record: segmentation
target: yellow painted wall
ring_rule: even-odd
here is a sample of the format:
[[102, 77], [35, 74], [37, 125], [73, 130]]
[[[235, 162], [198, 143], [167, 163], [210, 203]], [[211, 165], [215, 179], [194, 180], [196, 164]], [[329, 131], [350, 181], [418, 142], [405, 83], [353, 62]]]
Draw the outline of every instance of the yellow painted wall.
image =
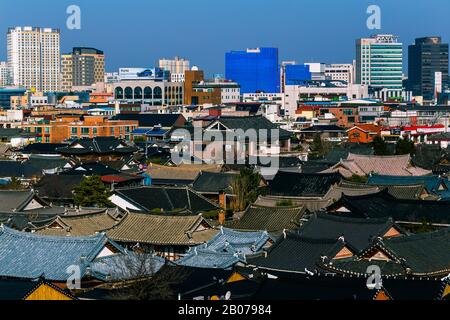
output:
[[28, 296], [25, 300], [47, 300], [45, 301], [52, 300], [73, 300], [72, 298], [45, 284], [40, 285], [35, 291]]

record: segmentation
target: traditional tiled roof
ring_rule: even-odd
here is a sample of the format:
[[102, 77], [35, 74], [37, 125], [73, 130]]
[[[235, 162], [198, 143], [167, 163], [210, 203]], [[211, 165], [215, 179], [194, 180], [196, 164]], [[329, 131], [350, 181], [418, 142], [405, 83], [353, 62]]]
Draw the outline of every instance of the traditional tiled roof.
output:
[[227, 225], [231, 228], [241, 230], [265, 230], [269, 232], [279, 232], [285, 229], [288, 230], [296, 229], [300, 225], [300, 221], [306, 212], [306, 208], [302, 207], [266, 207], [251, 205], [245, 212], [243, 216], [239, 220], [231, 222]]
[[[444, 229], [435, 232], [419, 234], [388, 239], [379, 239], [372, 245], [362, 252], [356, 257], [346, 260], [339, 261], [333, 264], [325, 263], [324, 266], [331, 271], [355, 274], [365, 274], [368, 266], [372, 264], [378, 265], [382, 270], [382, 274], [394, 276], [398, 275], [421, 276], [438, 277], [449, 274], [450, 270], [450, 229]], [[381, 251], [386, 258], [378, 259], [373, 257], [376, 253]]]
[[374, 175], [370, 175], [367, 183], [371, 185], [388, 186], [399, 186], [422, 185], [425, 187], [428, 192], [439, 196], [443, 199], [450, 199], [450, 181], [446, 178], [442, 178], [438, 176], [394, 176]]
[[306, 208], [310, 212], [316, 212], [325, 209], [333, 204], [334, 202], [332, 198], [316, 198], [318, 197], [312, 198], [285, 197], [279, 196], [281, 197], [273, 196], [259, 196], [257, 200], [255, 201], [254, 205], [262, 207], [269, 207], [276, 208], [280, 200], [287, 199], [291, 201], [293, 206], [298, 207], [302, 207]]
[[67, 146], [67, 144], [63, 143], [62, 144], [48, 143], [33, 143], [35, 144], [30, 144], [24, 147], [20, 150], [21, 153], [26, 154], [60, 154], [57, 150], [58, 148], [62, 148]]
[[42, 170], [38, 168], [34, 167], [34, 166], [27, 162], [22, 162], [6, 160], [0, 160], [0, 177], [12, 177], [30, 179], [38, 176], [42, 176], [43, 174]]
[[309, 272], [319, 271], [318, 262], [323, 260], [328, 261], [332, 259], [342, 250], [346, 248], [352, 250], [342, 239], [325, 239], [327, 238], [317, 239], [304, 237], [297, 233], [292, 232], [288, 232], [285, 237], [283, 236], [270, 248], [267, 254], [263, 254], [256, 257], [249, 257], [246, 263], [250, 266], [255, 266], [261, 269], [289, 272]]
[[271, 195], [283, 196], [306, 197], [322, 197], [326, 195], [334, 184], [338, 184], [342, 179], [341, 175], [336, 173], [324, 174], [315, 174], [293, 173], [280, 171], [269, 185]]
[[365, 176], [372, 173], [395, 176], [422, 176], [431, 174], [431, 171], [426, 170], [416, 167], [411, 166], [411, 160], [410, 155], [392, 156], [368, 156], [362, 155], [350, 154], [346, 160], [342, 160], [331, 168], [324, 171], [324, 173], [339, 172], [345, 177], [351, 177], [352, 175]]
[[0, 212], [19, 212], [24, 210], [30, 202], [34, 200], [41, 204], [41, 206], [45, 206], [47, 204], [38, 197], [34, 191], [30, 190], [0, 190]]
[[66, 290], [61, 289], [50, 282], [41, 278], [37, 279], [13, 279], [0, 279], [0, 301], [17, 301], [26, 299], [42, 285], [48, 286], [57, 291], [71, 300], [75, 300], [77, 299]]
[[324, 236], [335, 239], [343, 236], [346, 242], [359, 251], [366, 249], [377, 237], [382, 237], [393, 227], [398, 229], [390, 218], [370, 219], [348, 218], [323, 213], [319, 213], [311, 216], [309, 220], [299, 229], [298, 233], [304, 237], [319, 239], [323, 238]]
[[153, 276], [158, 272], [165, 263], [165, 259], [161, 257], [151, 254], [136, 253], [132, 252], [126, 252], [128, 253], [114, 255], [95, 259], [90, 265], [90, 275], [95, 278], [107, 282], [114, 282], [137, 279], [139, 278]]
[[[271, 136], [271, 130], [279, 130], [279, 138], [283, 140], [284, 139], [289, 139], [292, 135], [291, 133], [283, 129], [281, 129], [276, 125], [263, 116], [248, 116], [244, 117], [221, 117], [216, 121], [223, 125], [230, 130], [236, 130], [240, 129], [244, 131], [251, 130], [256, 130], [257, 134], [262, 130], [267, 130], [267, 137], [270, 138]], [[211, 126], [215, 125], [213, 123]]]
[[259, 253], [272, 240], [267, 232], [241, 232], [225, 228], [221, 228], [219, 233], [213, 238], [205, 244], [190, 249], [186, 256], [177, 261], [177, 264], [194, 267], [209, 268], [229, 268], [240, 261], [245, 261], [245, 256]]
[[130, 154], [139, 151], [137, 147], [129, 145], [124, 141], [113, 137], [96, 137], [94, 138], [82, 138], [77, 140], [73, 142], [68, 146], [56, 149], [56, 151], [65, 154], [74, 155], [97, 154], [108, 154], [113, 153], [126, 154]]
[[228, 192], [232, 192], [231, 187], [232, 181], [239, 175], [236, 173], [224, 173], [220, 172], [216, 173], [212, 172], [200, 172], [199, 176], [196, 179], [192, 184], [192, 188], [196, 191], [200, 193], [213, 193]]
[[40, 226], [32, 231], [40, 235], [63, 236], [73, 236], [77, 237], [84, 236], [91, 236], [111, 228], [121, 221], [109, 215], [108, 210], [104, 210], [104, 212], [84, 214], [72, 216], [59, 216], [54, 219], [44, 226]]
[[73, 199], [73, 188], [81, 183], [84, 178], [84, 175], [44, 175], [34, 186], [39, 196], [43, 198], [60, 200], [61, 199]]
[[189, 184], [193, 182], [202, 171], [203, 173], [210, 172], [216, 172], [216, 173], [221, 171], [221, 166], [215, 165], [186, 165], [182, 164], [174, 167], [164, 166], [154, 164], [150, 164], [146, 172], [151, 176], [153, 183], [158, 184], [163, 184], [161, 183], [170, 184], [177, 184], [177, 182], [184, 182], [184, 184]]
[[86, 163], [82, 163], [78, 165], [77, 165], [72, 168], [61, 173], [60, 175], [75, 175], [92, 176], [96, 175], [99, 176], [119, 174], [121, 172], [120, 171], [103, 164], [99, 162], [90, 162]]
[[119, 189], [115, 191], [115, 196], [124, 199], [142, 211], [149, 212], [155, 210], [161, 210], [166, 213], [175, 212], [183, 210], [194, 214], [211, 211], [220, 209], [216, 205], [204, 197], [187, 187], [142, 187], [138, 188]]
[[69, 266], [79, 266], [82, 278], [85, 275], [88, 264], [94, 260], [105, 247], [107, 243], [114, 246], [117, 251], [123, 250], [107, 238], [103, 233], [92, 237], [77, 238], [73, 237], [50, 237], [29, 233], [19, 232], [3, 226], [0, 230], [0, 276], [31, 279], [38, 278], [42, 276], [47, 280], [56, 281], [66, 281], [70, 275], [66, 271]]
[[192, 246], [202, 244], [208, 241], [217, 234], [218, 231], [211, 228], [207, 222], [200, 216], [160, 216], [145, 214], [129, 213], [121, 220], [122, 221], [106, 233], [112, 239], [122, 243], [136, 243], [156, 245], [169, 245]]
[[62, 168], [66, 165], [68, 161], [62, 157], [50, 157], [38, 155], [31, 155], [29, 159], [26, 163], [38, 169], [43, 170], [57, 170]]
[[334, 204], [329, 209], [332, 211], [339, 209], [340, 207], [344, 207], [350, 212], [340, 212], [339, 214], [356, 217], [371, 218], [392, 217], [397, 222], [412, 222], [421, 223], [425, 221], [434, 224], [439, 224], [450, 225], [450, 202], [446, 201], [434, 201], [412, 200], [406, 200], [398, 199], [389, 194], [386, 189], [380, 193], [362, 196], [351, 197], [349, 196], [343, 196], [341, 200]]

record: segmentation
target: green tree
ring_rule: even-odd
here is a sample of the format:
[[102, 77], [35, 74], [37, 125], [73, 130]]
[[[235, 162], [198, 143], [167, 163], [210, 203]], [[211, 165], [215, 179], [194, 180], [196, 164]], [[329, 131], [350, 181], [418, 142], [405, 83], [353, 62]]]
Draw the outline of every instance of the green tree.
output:
[[396, 155], [404, 155], [408, 154], [412, 155], [415, 151], [415, 146], [414, 142], [408, 139], [401, 139], [397, 142], [396, 147]]
[[78, 185], [74, 189], [74, 201], [77, 206], [88, 207], [107, 207], [109, 203], [108, 197], [109, 199], [110, 194], [105, 184], [101, 180], [100, 176], [93, 176], [85, 179]]
[[374, 150], [374, 154], [379, 156], [390, 155], [387, 145], [387, 143], [381, 137], [377, 136], [378, 137], [375, 137], [372, 143]]
[[259, 196], [261, 176], [257, 173], [253, 171], [253, 169], [246, 168], [241, 170], [240, 174], [232, 181], [231, 185], [233, 192], [235, 196], [232, 203], [232, 206], [235, 212], [244, 211], [250, 203], [253, 203], [257, 198]]
[[327, 154], [330, 150], [331, 148], [330, 144], [325, 141], [322, 140], [321, 135], [318, 133], [314, 135], [314, 138], [312, 144], [311, 142], [310, 149], [311, 149], [310, 158], [314, 159], [315, 158], [320, 158]]

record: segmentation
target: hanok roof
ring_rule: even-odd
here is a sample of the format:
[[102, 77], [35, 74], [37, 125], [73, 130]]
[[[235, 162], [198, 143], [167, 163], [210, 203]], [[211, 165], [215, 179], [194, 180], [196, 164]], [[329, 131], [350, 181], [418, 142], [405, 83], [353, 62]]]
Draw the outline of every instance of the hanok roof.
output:
[[333, 239], [343, 236], [346, 242], [359, 251], [366, 249], [376, 237], [384, 237], [389, 230], [395, 228], [398, 232], [398, 229], [390, 218], [370, 219], [348, 218], [323, 213], [311, 215], [310, 219], [299, 229], [299, 234], [305, 237], [319, 239], [325, 236]]
[[73, 199], [73, 188], [81, 183], [84, 178], [84, 175], [44, 175], [34, 186], [36, 190], [40, 197], [51, 199]]
[[[21, 212], [21, 211], [34, 209], [39, 207], [43, 207], [47, 205], [43, 200], [38, 197], [34, 191], [30, 190], [0, 190], [0, 211], [5, 213], [10, 212]], [[37, 205], [32, 207], [28, 207], [31, 202], [35, 201]]]
[[339, 183], [342, 179], [341, 175], [337, 173], [321, 174], [315, 174], [293, 173], [280, 171], [269, 185], [271, 195], [283, 196], [306, 197], [321, 197], [325, 196], [333, 185]]
[[331, 168], [324, 171], [324, 173], [339, 172], [345, 177], [350, 177], [354, 175], [363, 176], [375, 173], [384, 175], [397, 176], [422, 176], [431, 174], [431, 171], [426, 170], [412, 166], [410, 155], [392, 156], [368, 156], [362, 155], [350, 154], [346, 160], [342, 160]]
[[29, 233], [19, 232], [3, 226], [0, 230], [0, 276], [31, 279], [38, 278], [42, 276], [51, 281], [66, 281], [70, 275], [66, 271], [69, 266], [79, 266], [82, 278], [85, 275], [88, 264], [94, 260], [104, 249], [105, 245], [109, 244], [114, 247], [117, 252], [123, 250], [107, 238], [103, 233], [92, 237], [77, 238], [73, 237], [50, 237]]
[[353, 131], [354, 130], [358, 130], [363, 131], [367, 133], [374, 134], [379, 134], [382, 130], [382, 126], [377, 125], [373, 124], [365, 123], [367, 124], [358, 124], [347, 130], [347, 132]]
[[150, 176], [154, 184], [178, 184], [178, 182], [184, 183], [186, 185], [192, 183], [198, 176], [202, 172], [216, 172], [216, 173], [221, 171], [221, 166], [215, 165], [186, 165], [182, 164], [178, 166], [172, 167], [152, 164], [148, 167], [147, 172]]
[[30, 144], [21, 149], [20, 152], [24, 154], [58, 154], [60, 153], [56, 150], [67, 146], [66, 142], [61, 144], [49, 143], [33, 143], [35, 144]]
[[129, 280], [133, 280], [145, 277], [149, 277], [155, 275], [162, 267], [165, 263], [165, 259], [156, 255], [150, 254], [127, 252], [128, 253], [108, 256], [95, 259], [90, 265], [91, 275], [95, 278], [107, 282], [115, 282]]
[[338, 132], [345, 133], [345, 128], [337, 126], [338, 125], [314, 125], [312, 126], [301, 130], [302, 133], [313, 133], [332, 132]]
[[82, 163], [72, 168], [61, 173], [59, 174], [62, 175], [76, 175], [91, 176], [95, 175], [99, 176], [119, 174], [121, 172], [99, 162], [89, 162], [87, 163]]
[[219, 123], [224, 126], [228, 130], [232, 130], [232, 131], [241, 129], [245, 132], [248, 130], [256, 130], [257, 135], [263, 130], [267, 130], [267, 136], [270, 140], [272, 130], [278, 130], [279, 138], [283, 140], [288, 139], [293, 135], [284, 129], [280, 129], [277, 125], [273, 123], [266, 118], [262, 116], [244, 116], [242, 117], [221, 117], [212, 123], [207, 129], [215, 126]]
[[77, 299], [67, 291], [63, 290], [49, 282], [45, 280], [40, 278], [41, 279], [0, 279], [0, 301], [14, 301], [25, 300], [42, 285], [45, 285], [60, 293], [68, 298], [68, 300], [73, 300]]
[[120, 221], [121, 222], [107, 232], [109, 237], [119, 242], [130, 243], [136, 243], [158, 245], [172, 245], [189, 246], [198, 245], [206, 242], [219, 232], [211, 228], [211, 226], [200, 216], [159, 216], [144, 214], [130, 213]]
[[390, 195], [386, 189], [380, 193], [362, 196], [358, 196], [352, 197], [348, 196], [344, 196], [336, 203], [328, 208], [332, 211], [337, 211], [342, 215], [366, 218], [373, 218], [392, 217], [395, 222], [410, 222], [421, 223], [425, 221], [434, 224], [450, 225], [450, 202], [446, 201], [401, 200]]
[[0, 177], [10, 177], [23, 178], [30, 179], [34, 177], [43, 175], [42, 169], [37, 168], [27, 161], [23, 162], [14, 161], [6, 160], [0, 160]]
[[424, 186], [428, 192], [439, 196], [443, 199], [450, 199], [450, 181], [446, 178], [442, 178], [438, 176], [396, 176], [374, 175], [370, 175], [367, 183], [371, 185], [388, 186], [401, 186], [420, 185], [424, 185]]
[[[217, 206], [204, 197], [187, 187], [139, 187], [139, 188], [117, 189], [113, 197], [118, 197], [123, 199], [142, 211], [148, 212], [158, 210], [168, 213], [172, 212], [176, 212], [184, 210], [194, 214], [211, 211], [220, 209]], [[125, 210], [128, 208], [121, 208]]]
[[302, 207], [266, 207], [251, 205], [245, 212], [243, 216], [239, 220], [231, 222], [227, 225], [231, 228], [239, 230], [265, 230], [272, 233], [288, 230], [296, 229], [300, 225], [300, 221], [306, 212], [306, 208]]
[[342, 239], [316, 239], [304, 237], [297, 233], [292, 232], [288, 232], [285, 237], [283, 236], [270, 248], [266, 257], [265, 254], [254, 257], [250, 257], [246, 260], [248, 265], [257, 267], [266, 270], [276, 270], [286, 272], [312, 272], [320, 270], [318, 266], [318, 262], [324, 260], [333, 260], [337, 254], [343, 251], [353, 255], [352, 250]]
[[113, 153], [126, 154], [130, 154], [139, 151], [137, 147], [129, 145], [124, 141], [113, 137], [96, 137], [94, 138], [85, 138], [79, 139], [73, 142], [68, 146], [56, 149], [57, 151], [63, 154], [75, 155], [96, 154], [108, 154]]
[[332, 264], [324, 264], [326, 268], [336, 272], [359, 274], [365, 274], [369, 265], [380, 265], [383, 275], [399, 275], [439, 277], [444, 275], [448, 275], [450, 271], [450, 229], [444, 229], [439, 231], [387, 239], [379, 239], [372, 245], [362, 252], [356, 257]]
[[220, 232], [213, 238], [205, 244], [190, 249], [186, 256], [177, 261], [177, 264], [194, 267], [207, 268], [229, 268], [240, 261], [245, 261], [245, 256], [255, 254], [259, 252], [268, 245], [271, 239], [267, 232], [241, 232], [225, 228], [221, 228]]
[[58, 216], [48, 223], [33, 230], [35, 232], [40, 235], [63, 236], [73, 236], [77, 237], [84, 236], [91, 236], [111, 228], [120, 222], [120, 219], [115, 218], [110, 215], [106, 209], [104, 212], [84, 214], [71, 216]]
[[156, 126], [160, 126], [163, 128], [170, 128], [176, 125], [179, 120], [185, 120], [183, 116], [179, 114], [119, 114], [112, 118], [115, 120], [126, 120], [130, 121], [130, 120], [139, 122], [139, 127], [144, 128], [152, 128]]
[[62, 157], [57, 156], [59, 157], [50, 156], [52, 157], [37, 155], [31, 155], [29, 159], [26, 163], [38, 169], [43, 170], [60, 169], [64, 167], [67, 163], [68, 161]]
[[237, 173], [201, 172], [192, 185], [192, 188], [196, 191], [200, 193], [213, 193], [228, 192], [232, 192], [231, 187], [232, 182], [238, 175]]

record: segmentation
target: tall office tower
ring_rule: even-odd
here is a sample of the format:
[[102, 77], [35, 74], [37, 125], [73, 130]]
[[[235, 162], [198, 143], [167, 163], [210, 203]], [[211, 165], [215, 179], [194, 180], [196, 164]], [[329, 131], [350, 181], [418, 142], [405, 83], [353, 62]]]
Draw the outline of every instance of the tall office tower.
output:
[[12, 85], [19, 86], [44, 92], [52, 92], [60, 90], [60, 29], [28, 27], [17, 27], [8, 29], [7, 40], [8, 66], [9, 64]]
[[[441, 37], [434, 37], [417, 38], [414, 44], [409, 46], [408, 51], [409, 55], [408, 70], [408, 89], [413, 92], [413, 96], [422, 96], [424, 103], [429, 103], [436, 99], [436, 93], [442, 92], [442, 86], [448, 85], [449, 69], [449, 47], [448, 43], [442, 43]], [[441, 83], [441, 87], [435, 85]]]
[[280, 75], [278, 55], [278, 48], [258, 48], [256, 49], [248, 49], [245, 51], [233, 51], [226, 53], [226, 79], [238, 82], [241, 86], [241, 94], [261, 92], [272, 93], [280, 93]]
[[0, 61], [0, 87], [5, 87], [9, 85], [10, 85], [10, 76], [8, 64], [6, 62]]
[[354, 72], [354, 68], [353, 64], [331, 64], [326, 66], [325, 70], [325, 74], [326, 78], [335, 81], [340, 81], [344, 82], [348, 84], [353, 84]]
[[403, 87], [402, 85], [403, 65], [403, 52], [402, 43], [398, 42], [398, 37], [390, 34], [384, 34], [382, 35], [376, 35], [370, 38], [364, 38], [356, 40], [356, 83], [361, 84], [368, 85], [373, 88], [380, 89], [384, 89], [394, 91], [401, 91]]
[[174, 82], [184, 82], [185, 78], [185, 72], [190, 70], [190, 61], [185, 59], [179, 58], [178, 56], [173, 59], [160, 59], [159, 62], [159, 68], [170, 72], [171, 74], [171, 81]]

